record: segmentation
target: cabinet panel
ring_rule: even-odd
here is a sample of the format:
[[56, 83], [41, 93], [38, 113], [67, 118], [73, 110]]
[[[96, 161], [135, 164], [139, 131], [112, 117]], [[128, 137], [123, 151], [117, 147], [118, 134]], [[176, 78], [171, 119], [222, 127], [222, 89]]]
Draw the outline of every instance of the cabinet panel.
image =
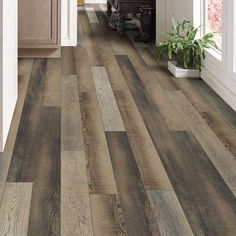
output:
[[60, 0], [49, 0], [45, 1], [35, 0], [19, 0], [19, 48], [57, 48], [60, 43]]

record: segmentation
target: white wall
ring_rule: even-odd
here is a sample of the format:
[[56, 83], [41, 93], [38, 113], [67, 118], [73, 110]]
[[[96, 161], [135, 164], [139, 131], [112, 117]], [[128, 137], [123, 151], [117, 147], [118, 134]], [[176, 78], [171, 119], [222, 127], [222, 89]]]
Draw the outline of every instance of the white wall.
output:
[[76, 46], [77, 44], [77, 0], [62, 0], [61, 3], [61, 12], [62, 10], [61, 17], [61, 42], [62, 46]]
[[17, 0], [1, 0], [0, 3], [0, 152], [4, 151], [4, 148], [11, 122], [15, 107], [17, 99], [17, 88], [18, 90], [17, 82], [18, 84], [17, 75], [17, 13], [18, 12], [17, 5]]
[[[206, 52], [206, 59], [203, 63], [203, 69], [202, 67], [201, 77], [236, 111], [236, 68], [232, 67], [236, 66], [236, 47], [233, 43], [235, 44], [236, 40], [236, 23], [233, 26], [233, 22], [236, 22], [236, 16], [233, 20], [233, 10], [234, 8], [236, 13], [236, 0], [224, 0], [225, 7], [224, 18], [225, 27], [223, 49], [223, 53], [222, 57], [218, 55], [212, 51]], [[176, 20], [180, 21], [184, 19], [190, 20], [196, 26], [202, 25], [200, 14], [201, 4], [202, 0], [156, 0], [157, 9], [156, 16], [157, 20], [156, 39], [157, 43], [164, 39], [164, 34], [170, 29], [171, 25], [171, 21], [172, 15]], [[235, 36], [233, 39], [233, 34]]]

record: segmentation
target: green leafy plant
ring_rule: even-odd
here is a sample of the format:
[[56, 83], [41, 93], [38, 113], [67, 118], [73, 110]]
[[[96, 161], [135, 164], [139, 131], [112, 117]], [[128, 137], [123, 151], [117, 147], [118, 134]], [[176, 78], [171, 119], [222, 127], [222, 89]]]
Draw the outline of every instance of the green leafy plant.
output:
[[177, 65], [186, 68], [197, 68], [201, 71], [202, 59], [205, 59], [205, 53], [204, 49], [212, 47], [217, 47], [214, 38], [214, 33], [209, 33], [199, 39], [195, 38], [200, 27], [195, 28], [189, 21], [185, 20], [182, 22], [175, 22], [173, 18], [172, 21], [173, 22], [171, 31], [167, 33], [167, 40], [158, 44], [156, 52], [156, 57], [160, 60], [164, 52], [167, 52], [169, 59], [172, 59], [173, 55], [176, 55]]

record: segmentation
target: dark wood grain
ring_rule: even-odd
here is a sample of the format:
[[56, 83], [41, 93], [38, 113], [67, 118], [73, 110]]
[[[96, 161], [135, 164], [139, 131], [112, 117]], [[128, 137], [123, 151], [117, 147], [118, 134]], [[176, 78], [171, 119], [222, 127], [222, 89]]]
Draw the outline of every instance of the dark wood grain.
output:
[[16, 182], [32, 182], [37, 168], [37, 155], [38, 141], [41, 121], [40, 120], [41, 107], [43, 98], [43, 94], [45, 81], [45, 74], [47, 66], [47, 62], [44, 58], [35, 60], [33, 65], [31, 77], [29, 83], [25, 101], [20, 122], [15, 144], [11, 163], [8, 175], [7, 181]]
[[195, 138], [191, 133], [183, 131], [175, 132], [169, 132], [167, 127], [154, 105], [128, 58], [124, 56], [116, 56], [138, 108], [143, 119], [163, 162], [165, 168], [169, 176], [179, 200], [189, 221], [195, 236], [196, 235], [228, 235], [235, 235], [235, 230], [233, 222], [236, 220], [235, 206], [236, 202], [232, 193], [226, 185]]
[[41, 120], [39, 142], [37, 153], [37, 162], [33, 184], [33, 189], [29, 222], [28, 233], [29, 236], [41, 235], [45, 235], [60, 236], [60, 189], [61, 183], [60, 179], [61, 167], [61, 162], [60, 158], [61, 154], [60, 143], [60, 108], [54, 107], [42, 107]]
[[133, 153], [131, 149], [127, 135], [125, 132], [106, 132], [106, 136], [113, 167], [114, 172], [122, 207], [124, 212], [125, 223], [127, 227], [128, 235], [159, 235], [157, 224], [152, 224], [152, 214], [149, 208], [150, 203], [148, 201], [137, 165], [134, 158]]

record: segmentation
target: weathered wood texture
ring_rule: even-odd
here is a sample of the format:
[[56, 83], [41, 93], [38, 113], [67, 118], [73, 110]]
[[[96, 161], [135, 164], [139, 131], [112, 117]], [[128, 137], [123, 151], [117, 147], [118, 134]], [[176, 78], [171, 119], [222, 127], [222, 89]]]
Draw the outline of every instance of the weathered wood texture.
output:
[[84, 152], [80, 151], [63, 151], [61, 157], [61, 236], [71, 236], [84, 235], [89, 236], [93, 235], [92, 221], [89, 194], [86, 165], [86, 162]]
[[124, 221], [123, 209], [122, 209], [120, 201], [118, 195], [91, 195], [91, 203], [93, 220], [93, 224], [95, 235], [100, 236], [113, 236], [118, 235], [122, 236], [127, 235], [127, 230]]
[[5, 189], [0, 210], [0, 235], [23, 236], [27, 236], [28, 224], [31, 201], [32, 187], [32, 183], [7, 183]]

